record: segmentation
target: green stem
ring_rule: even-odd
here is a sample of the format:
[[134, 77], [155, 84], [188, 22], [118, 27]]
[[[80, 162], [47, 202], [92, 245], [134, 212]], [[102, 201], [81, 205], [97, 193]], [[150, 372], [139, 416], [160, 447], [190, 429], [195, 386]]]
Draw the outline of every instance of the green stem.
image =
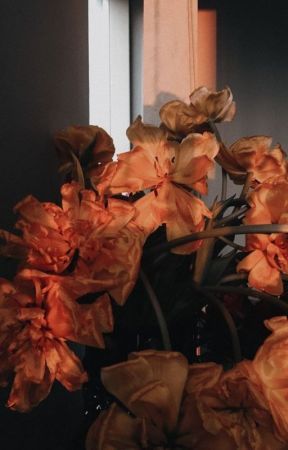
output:
[[166, 321], [161, 308], [160, 304], [153, 288], [148, 278], [142, 269], [141, 269], [140, 273], [140, 277], [142, 281], [149, 299], [154, 310], [160, 330], [162, 338], [163, 346], [164, 350], [171, 351], [171, 343], [168, 329]]
[[[215, 242], [215, 239], [206, 239], [202, 246], [197, 251], [192, 280], [196, 283], [201, 284], [204, 278], [212, 256]], [[213, 229], [213, 219], [209, 219], [205, 231]], [[212, 216], [213, 217], [215, 210], [217, 206], [217, 197], [216, 197], [211, 208]]]
[[221, 196], [221, 200], [224, 201], [226, 200], [227, 196], [227, 173], [225, 169], [223, 167], [222, 169], [222, 181]]
[[240, 196], [241, 199], [245, 199], [249, 190], [250, 185], [253, 177], [253, 173], [248, 172], [246, 178], [245, 182], [242, 189]]
[[220, 240], [226, 244], [238, 250], [245, 251], [246, 249], [245, 247], [234, 242], [222, 236], [223, 237], [219, 237], [219, 241]]
[[216, 223], [218, 226], [223, 225], [229, 222], [234, 219], [238, 218], [241, 215], [248, 211], [248, 208], [242, 208], [236, 207], [233, 213], [223, 218], [216, 221]]
[[222, 140], [219, 132], [218, 129], [215, 124], [212, 120], [209, 120], [208, 122], [213, 133], [214, 133], [217, 140], [220, 144], [223, 144], [223, 141]]
[[231, 274], [226, 276], [219, 280], [220, 281], [216, 284], [223, 284], [235, 281], [246, 280], [247, 280], [248, 276], [247, 273], [241, 273], [237, 274]]
[[233, 235], [238, 234], [260, 234], [283, 233], [288, 233], [288, 224], [260, 224], [258, 225], [248, 225], [232, 226], [217, 228], [211, 230], [192, 233], [192, 234], [175, 239], [165, 243], [160, 244], [154, 247], [147, 249], [144, 256], [152, 255], [161, 252], [165, 252], [174, 248], [194, 241], [216, 237]]

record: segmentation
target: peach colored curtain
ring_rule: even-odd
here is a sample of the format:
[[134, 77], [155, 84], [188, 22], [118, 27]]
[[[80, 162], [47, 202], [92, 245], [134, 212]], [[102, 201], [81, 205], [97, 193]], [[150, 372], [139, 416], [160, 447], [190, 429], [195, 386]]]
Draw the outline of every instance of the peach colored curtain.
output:
[[159, 121], [158, 115], [159, 107], [167, 101], [177, 98], [187, 101], [191, 92], [197, 85], [197, 46], [198, 0], [144, 0], [144, 26], [143, 59], [143, 86], [144, 108], [144, 118], [146, 122], [155, 123]]
[[198, 38], [197, 63], [197, 81], [198, 85], [204, 85], [214, 90], [216, 89], [216, 42], [217, 38], [216, 35], [217, 31], [216, 28], [217, 18], [215, 9], [204, 9], [198, 11], [198, 33], [197, 40]]

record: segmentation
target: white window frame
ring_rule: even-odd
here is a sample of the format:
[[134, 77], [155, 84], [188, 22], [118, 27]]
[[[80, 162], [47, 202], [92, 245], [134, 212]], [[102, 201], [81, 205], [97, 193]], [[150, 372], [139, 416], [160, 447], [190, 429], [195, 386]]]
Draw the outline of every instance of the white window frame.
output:
[[129, 0], [88, 0], [89, 22], [89, 122], [102, 127], [113, 137], [117, 153], [129, 150], [129, 142], [126, 136], [125, 132], [130, 123], [130, 70], [129, 25]]

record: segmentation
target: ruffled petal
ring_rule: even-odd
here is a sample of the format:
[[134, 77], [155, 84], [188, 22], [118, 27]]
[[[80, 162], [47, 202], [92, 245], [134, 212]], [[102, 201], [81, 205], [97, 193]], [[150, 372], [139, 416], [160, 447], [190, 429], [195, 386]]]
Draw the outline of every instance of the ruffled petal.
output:
[[7, 402], [7, 406], [11, 409], [20, 412], [27, 412], [29, 411], [47, 397], [50, 392], [54, 379], [53, 375], [46, 369], [42, 380], [37, 383], [32, 382], [31, 380], [26, 378], [22, 371], [18, 371], [15, 377], [9, 397]]
[[[204, 229], [206, 217], [211, 217], [211, 212], [201, 200], [183, 189], [166, 184], [161, 190], [157, 199], [157, 201], [163, 205], [162, 211], [163, 222], [166, 222], [167, 237], [168, 241], [179, 238]], [[199, 240], [180, 246], [176, 247], [171, 251], [178, 254], [188, 254], [198, 249], [203, 241]], [[164, 207], [164, 204], [169, 205], [168, 209]]]
[[190, 106], [179, 100], [170, 101], [161, 107], [160, 112], [160, 118], [165, 127], [177, 135], [184, 136], [190, 133], [196, 126], [204, 123], [210, 120], [215, 122], [228, 121], [232, 120], [236, 112], [236, 108], [232, 93], [230, 89], [226, 88], [221, 91], [213, 92], [206, 87], [202, 86], [193, 91], [190, 96]]
[[213, 161], [219, 150], [219, 145], [214, 135], [207, 132], [203, 134], [191, 134], [186, 137], [175, 151], [175, 165], [172, 176], [172, 181], [195, 188], [195, 184], [207, 176], [208, 172], [215, 166]]
[[[144, 229], [144, 234], [150, 234], [162, 224], [166, 224], [166, 231], [168, 241], [179, 238], [204, 229], [206, 217], [211, 217], [211, 212], [202, 201], [187, 191], [171, 183], [167, 182], [154, 192], [147, 194], [135, 203], [137, 213], [136, 220]], [[172, 251], [178, 254], [188, 254], [198, 249], [202, 242], [199, 240], [191, 243], [176, 247]]]
[[270, 178], [287, 174], [287, 167], [286, 156], [281, 147], [278, 145], [271, 150], [272, 138], [265, 136], [252, 136], [250, 137], [245, 137], [238, 140], [227, 149], [222, 145], [217, 160], [228, 173], [231, 179], [237, 184], [243, 183], [248, 173], [252, 174], [252, 180], [262, 183]]
[[129, 415], [114, 403], [107, 411], [101, 413], [99, 416], [89, 429], [86, 440], [86, 450], [132, 450], [141, 449], [139, 442], [139, 436], [140, 420]]
[[193, 364], [189, 366], [189, 370], [187, 380], [185, 387], [185, 393], [190, 394], [194, 394], [199, 392], [203, 389], [208, 389], [212, 387], [219, 381], [221, 376], [223, 373], [223, 367], [219, 364], [210, 362], [206, 363]]
[[237, 266], [237, 272], [245, 271], [249, 273], [248, 278], [248, 282], [250, 286], [259, 290], [264, 290], [264, 291], [273, 295], [280, 295], [283, 291], [283, 285], [280, 274], [279, 270], [274, 268], [269, 264], [265, 255], [261, 250], [255, 250], [242, 260]]
[[231, 121], [233, 119], [236, 112], [236, 106], [234, 101], [233, 103], [233, 96], [229, 86], [220, 91], [214, 92], [210, 90], [207, 87], [203, 86], [196, 89], [191, 93], [190, 98], [190, 107], [200, 112], [206, 116], [206, 121], [209, 117], [209, 119], [215, 122], [227, 121]]
[[276, 426], [278, 435], [287, 443], [288, 435], [288, 418], [287, 409], [288, 387], [287, 379], [288, 369], [287, 361], [288, 349], [287, 345], [288, 331], [288, 324], [287, 316], [275, 317], [265, 321], [266, 327], [273, 332], [268, 337], [263, 344], [258, 350], [252, 364], [263, 389], [264, 395], [267, 401]]
[[178, 416], [183, 392], [187, 377], [188, 369], [188, 363], [185, 357], [179, 353], [166, 351], [159, 352], [152, 350], [147, 350], [140, 353], [132, 353], [129, 355], [129, 359], [133, 359], [138, 358], [140, 354], [149, 364], [153, 371], [153, 378], [156, 380], [161, 380], [168, 388], [173, 400], [174, 411], [175, 417], [171, 420], [175, 424]]
[[53, 342], [46, 341], [45, 351], [45, 355], [48, 369], [63, 386], [70, 391], [81, 389], [83, 383], [88, 381], [87, 373], [85, 372], [81, 362], [73, 352], [68, 347], [65, 343], [55, 339]]
[[93, 172], [94, 167], [98, 168], [99, 166], [112, 160], [115, 150], [112, 139], [104, 129], [93, 125], [86, 126], [70, 126], [54, 134], [54, 140], [60, 163], [60, 171], [68, 172], [73, 166], [73, 159], [71, 155], [72, 151], [81, 161], [82, 165], [89, 175]]
[[58, 230], [58, 226], [56, 222], [53, 217], [48, 213], [46, 211], [42, 204], [37, 199], [32, 196], [29, 196], [25, 198], [14, 207], [14, 210], [20, 214], [22, 218], [30, 222], [43, 225], [53, 229]]
[[190, 108], [190, 106], [183, 102], [179, 100], [173, 100], [168, 102], [162, 106], [159, 112], [160, 118], [163, 124], [170, 130], [180, 135], [184, 136], [191, 132], [195, 126], [195, 125], [200, 124], [206, 121], [206, 117], [205, 114], [201, 113], [194, 109]]
[[139, 417], [146, 418], [150, 420], [157, 425], [159, 429], [163, 429], [167, 431], [172, 431], [176, 425], [183, 390], [186, 379], [188, 366], [185, 358], [181, 354], [170, 352], [165, 352], [159, 356], [153, 351], [149, 351], [133, 354], [128, 362], [122, 363], [102, 369], [102, 380], [106, 388], [131, 410], [135, 414]]
[[64, 338], [85, 345], [94, 346], [102, 348], [105, 346], [102, 333], [113, 332], [113, 318], [110, 297], [106, 294], [101, 296], [91, 304], [77, 304], [76, 299], [58, 285], [56, 284], [48, 291], [47, 304], [47, 313], [46, 318], [48, 326], [54, 336]]

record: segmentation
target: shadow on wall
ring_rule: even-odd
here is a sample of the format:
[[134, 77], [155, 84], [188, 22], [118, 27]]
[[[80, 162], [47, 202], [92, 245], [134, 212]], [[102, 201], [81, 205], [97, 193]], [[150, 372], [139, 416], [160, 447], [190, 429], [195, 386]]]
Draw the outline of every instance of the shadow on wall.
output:
[[143, 119], [145, 123], [154, 124], [152, 125], [158, 126], [160, 123], [159, 111], [164, 104], [172, 100], [179, 100], [179, 97], [175, 96], [176, 95], [169, 92], [160, 92], [156, 97], [154, 103], [149, 105], [144, 105], [144, 115]]

